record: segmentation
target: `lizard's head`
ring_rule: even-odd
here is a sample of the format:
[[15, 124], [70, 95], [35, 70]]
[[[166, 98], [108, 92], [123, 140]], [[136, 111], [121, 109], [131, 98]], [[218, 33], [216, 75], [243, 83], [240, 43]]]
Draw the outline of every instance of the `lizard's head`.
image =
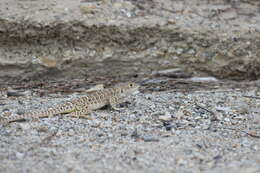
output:
[[118, 90], [122, 96], [127, 96], [133, 94], [137, 94], [139, 92], [138, 88], [139, 90], [139, 85], [135, 83], [131, 82], [126, 83], [122, 84], [118, 87]]

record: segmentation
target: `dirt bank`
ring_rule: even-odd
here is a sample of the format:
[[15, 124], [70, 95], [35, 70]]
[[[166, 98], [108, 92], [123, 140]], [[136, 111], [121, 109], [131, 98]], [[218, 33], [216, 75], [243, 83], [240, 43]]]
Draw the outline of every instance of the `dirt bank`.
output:
[[54, 79], [67, 78], [83, 78], [89, 76], [113, 77], [119, 74], [137, 74], [144, 75], [156, 70], [177, 67], [197, 75], [212, 75], [219, 78], [238, 79], [259, 79], [260, 63], [260, 43], [259, 30], [260, 26], [259, 1], [232, 1], [218, 0], [213, 2], [209, 1], [172, 1], [168, 0], [162, 1], [157, 0], [145, 1], [125, 1], [121, 0], [113, 1], [85, 1], [79, 0], [71, 1], [67, 0], [45, 1], [28, 1], [1, 0], [0, 5], [0, 78], [2, 80]]

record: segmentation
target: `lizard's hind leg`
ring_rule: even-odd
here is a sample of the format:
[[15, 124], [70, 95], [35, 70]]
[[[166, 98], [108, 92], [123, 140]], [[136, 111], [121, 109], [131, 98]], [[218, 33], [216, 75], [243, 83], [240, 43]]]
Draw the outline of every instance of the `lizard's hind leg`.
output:
[[69, 116], [75, 117], [78, 118], [86, 118], [87, 119], [88, 118], [88, 114], [90, 113], [89, 109], [85, 108], [83, 109], [81, 109], [70, 113]]

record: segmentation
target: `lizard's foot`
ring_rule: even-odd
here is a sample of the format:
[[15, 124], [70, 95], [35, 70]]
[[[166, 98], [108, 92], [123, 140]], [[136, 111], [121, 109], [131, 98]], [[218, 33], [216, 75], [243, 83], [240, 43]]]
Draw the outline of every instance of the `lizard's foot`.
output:
[[[28, 122], [35, 122], [39, 120], [41, 118], [37, 117], [32, 117], [27, 119], [28, 120], [30, 121]], [[26, 119], [25, 119], [25, 120], [26, 120]]]
[[7, 119], [3, 117], [0, 117], [0, 121], [1, 121], [0, 125], [4, 127], [8, 125], [10, 123], [8, 121], [4, 121]]
[[49, 118], [53, 118], [55, 116], [52, 114], [47, 117]]
[[80, 111], [76, 111], [69, 114], [69, 116], [74, 117], [78, 119], [81, 118], [85, 118], [86, 120], [89, 116], [88, 115], [89, 112], [84, 110]]
[[112, 105], [110, 106], [112, 110], [119, 111], [119, 112], [125, 108], [120, 108], [116, 106], [118, 105]]

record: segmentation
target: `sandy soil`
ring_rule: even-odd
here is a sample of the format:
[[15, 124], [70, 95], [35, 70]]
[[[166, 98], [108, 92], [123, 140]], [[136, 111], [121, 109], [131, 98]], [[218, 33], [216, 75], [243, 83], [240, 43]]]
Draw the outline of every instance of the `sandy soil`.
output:
[[[58, 116], [51, 118], [44, 118], [37, 120], [15, 122], [0, 128], [0, 172], [12, 173], [17, 172], [147, 172], [217, 172], [256, 173], [260, 171], [260, 114], [259, 87], [254, 86], [245, 88], [231, 87], [220, 87], [216, 85], [215, 89], [198, 89], [188, 90], [172, 89], [158, 92], [158, 87], [148, 87], [148, 80], [142, 86], [139, 94], [129, 97], [126, 103], [121, 105], [123, 109], [119, 112], [113, 111], [108, 108], [93, 112], [88, 119], [77, 119], [66, 116]], [[83, 93], [64, 94], [54, 93], [40, 97], [32, 90], [24, 90], [25, 96], [10, 96], [2, 99], [0, 108], [2, 113], [9, 117], [8, 112], [16, 114], [46, 108], [73, 98], [78, 97]], [[197, 85], [193, 82], [192, 86]]]

